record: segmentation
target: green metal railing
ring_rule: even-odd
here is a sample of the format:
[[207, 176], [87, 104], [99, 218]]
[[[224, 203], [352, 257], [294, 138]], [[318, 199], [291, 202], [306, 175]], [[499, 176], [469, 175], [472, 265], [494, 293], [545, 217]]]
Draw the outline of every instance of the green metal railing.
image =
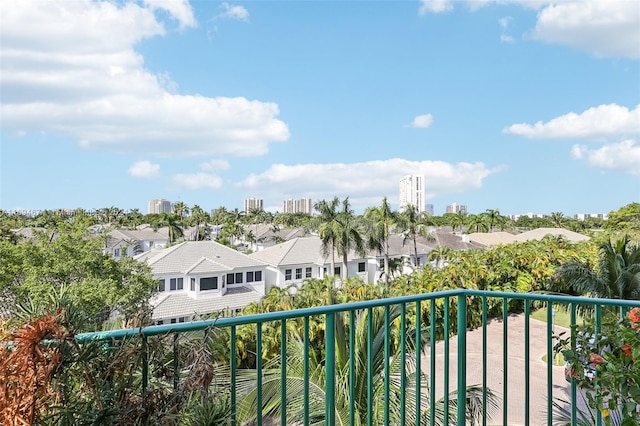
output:
[[[460, 289], [442, 292], [245, 316], [77, 335], [78, 342], [107, 341], [139, 336], [145, 349], [149, 339], [173, 333], [173, 349], [174, 389], [180, 386], [179, 336], [184, 333], [207, 332], [213, 328], [228, 330], [231, 404], [233, 408], [232, 424], [239, 424], [235, 408], [243, 396], [238, 389], [240, 366], [237, 349], [239, 327], [255, 327], [256, 344], [254, 375], [257, 389], [255, 423], [260, 426], [264, 421], [262, 385], [265, 374], [265, 361], [262, 357], [264, 325], [280, 322], [279, 356], [286, 361], [290, 336], [287, 326], [292, 320], [301, 322], [301, 338], [304, 343], [304, 382], [302, 388], [303, 413], [297, 424], [310, 424], [310, 352], [319, 348], [311, 348], [310, 323], [312, 319], [323, 318], [324, 326], [324, 401], [324, 425], [337, 425], [339, 403], [336, 392], [345, 392], [338, 380], [347, 380], [346, 391], [351, 402], [356, 398], [357, 362], [366, 362], [366, 407], [347, 407], [349, 425], [357, 424], [355, 417], [364, 414], [366, 424], [374, 425], [374, 391], [375, 373], [374, 344], [381, 343], [384, 348], [382, 374], [383, 380], [382, 398], [387, 402], [395, 395], [399, 403], [399, 411], [392, 414], [390, 404], [385, 404], [380, 424], [436, 424], [436, 416], [441, 415], [445, 424], [465, 424], [468, 385], [477, 384], [468, 382], [467, 336], [471, 327], [481, 334], [482, 348], [480, 356], [472, 366], [474, 373], [481, 369], [479, 385], [484, 389], [482, 403], [484, 415], [483, 424], [513, 424], [508, 396], [514, 392], [524, 392], [521, 410], [524, 425], [540, 424], [532, 409], [531, 356], [542, 348], [531, 346], [531, 315], [533, 309], [546, 309], [546, 420], [544, 424], [552, 424], [554, 388], [554, 333], [553, 314], [556, 307], [566, 309], [570, 314], [571, 323], [576, 324], [578, 308], [591, 307], [594, 316], [595, 332], [599, 332], [603, 307], [618, 307], [621, 314], [633, 307], [640, 307], [640, 301], [607, 300], [539, 294], [523, 294], [481, 291]], [[336, 327], [339, 320], [349, 325], [345, 340], [349, 349], [348, 374], [340, 376], [337, 367]], [[280, 393], [281, 407], [279, 411], [280, 423], [285, 426], [290, 421], [287, 362], [280, 362]], [[524, 353], [524, 370], [518, 381], [509, 373], [510, 349], [516, 338], [523, 339]], [[356, 314], [367, 313], [367, 356], [365, 360], [356, 359]], [[490, 389], [502, 398], [498, 407], [502, 418], [490, 418], [489, 375], [502, 369], [502, 389]], [[502, 342], [489, 341], [489, 323], [493, 320], [502, 321]], [[573, 423], [577, 420], [577, 385], [574, 379], [568, 383]], [[377, 342], [373, 323], [375, 310], [381, 310], [383, 317], [383, 341]], [[148, 358], [145, 353], [141, 367], [142, 393], [150, 387]], [[489, 348], [499, 343], [502, 347], [501, 366], [489, 362]], [[395, 359], [391, 347], [396, 345], [402, 371], [397, 380], [393, 376], [391, 364]], [[511, 330], [511, 314], [516, 312], [524, 316], [524, 330]], [[435, 401], [439, 397], [443, 400], [444, 413], [437, 413]], [[451, 354], [452, 337], [456, 335], [457, 350]], [[409, 379], [426, 373], [427, 382]], [[438, 368], [436, 353], [442, 351], [442, 367]], [[409, 358], [420, 360], [411, 367], [407, 367]], [[451, 393], [452, 376], [457, 389]], [[415, 398], [414, 404], [407, 406], [409, 398]], [[450, 404], [450, 398], [456, 398], [457, 404]], [[514, 389], [514, 382], [525, 388]], [[455, 359], [455, 375], [451, 363]], [[397, 315], [392, 319], [392, 308]], [[571, 335], [577, 333], [572, 326]]]

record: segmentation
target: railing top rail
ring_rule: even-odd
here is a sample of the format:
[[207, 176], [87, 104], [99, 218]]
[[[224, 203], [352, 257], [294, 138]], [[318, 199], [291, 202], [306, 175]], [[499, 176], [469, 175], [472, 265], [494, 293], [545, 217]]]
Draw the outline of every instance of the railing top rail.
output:
[[76, 336], [79, 341], [119, 339], [136, 336], [152, 336], [174, 332], [178, 333], [204, 330], [212, 326], [225, 327], [285, 320], [342, 312], [346, 312], [370, 308], [404, 304], [437, 299], [445, 297], [455, 297], [460, 295], [495, 298], [502, 298], [570, 304], [597, 305], [632, 307], [640, 307], [640, 301], [591, 298], [544, 293], [516, 293], [461, 289], [446, 291], [356, 302], [321, 306], [317, 307], [242, 316], [189, 322], [124, 329], [99, 332], [83, 333]]

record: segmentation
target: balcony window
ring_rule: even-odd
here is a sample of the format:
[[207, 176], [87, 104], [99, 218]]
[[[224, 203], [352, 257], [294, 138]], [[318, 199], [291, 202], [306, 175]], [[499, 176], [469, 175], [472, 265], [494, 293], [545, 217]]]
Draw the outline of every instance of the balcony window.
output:
[[200, 289], [201, 291], [212, 290], [217, 290], [218, 288], [218, 277], [209, 277], [207, 278], [201, 278], [200, 281]]
[[255, 279], [255, 282], [259, 282], [262, 281], [262, 271], [255, 271], [254, 275]]
[[235, 276], [234, 273], [230, 273], [226, 275], [226, 283], [229, 284], [234, 284], [235, 281], [234, 280]]
[[236, 273], [235, 276], [235, 283], [238, 284], [243, 283], [243, 273]]
[[252, 271], [250, 271], [246, 273], [246, 281], [249, 282], [253, 282], [254, 280], [254, 272]]

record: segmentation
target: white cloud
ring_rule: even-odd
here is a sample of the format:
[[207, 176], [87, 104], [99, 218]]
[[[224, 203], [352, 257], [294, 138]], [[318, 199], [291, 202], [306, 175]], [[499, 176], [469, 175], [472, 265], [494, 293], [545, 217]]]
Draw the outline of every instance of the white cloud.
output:
[[148, 178], [157, 176], [159, 173], [160, 167], [161, 166], [157, 164], [153, 164], [149, 161], [138, 161], [131, 166], [128, 170], [128, 172], [131, 176]]
[[423, 114], [425, 115], [420, 115], [415, 117], [410, 126], [416, 128], [426, 128], [430, 127], [433, 122], [433, 118], [431, 114]]
[[573, 145], [571, 152], [572, 159], [585, 159], [589, 165], [597, 168], [611, 170], [615, 170], [637, 176], [640, 176], [640, 146], [633, 140], [628, 139], [619, 143], [605, 145], [597, 149], [591, 149], [583, 145]]
[[[537, 17], [535, 26], [529, 34], [529, 38], [551, 43], [569, 46], [588, 52], [598, 57], [626, 57], [636, 59], [640, 58], [640, 8], [637, 0], [469, 0], [464, 3], [470, 10], [474, 11], [490, 4], [503, 5], [515, 4], [527, 9], [536, 11]], [[421, 0], [419, 11], [420, 15], [430, 12], [437, 13], [452, 10], [453, 0]]]
[[401, 159], [384, 160], [357, 163], [307, 164], [291, 165], [275, 164], [263, 173], [250, 175], [238, 185], [242, 188], [249, 189], [254, 193], [260, 193], [264, 199], [286, 199], [295, 196], [310, 197], [315, 200], [330, 199], [336, 196], [343, 198], [349, 196], [355, 210], [362, 209], [377, 204], [385, 194], [392, 203], [397, 203], [398, 183], [401, 177], [409, 173], [423, 174], [426, 180], [425, 184], [427, 192], [432, 195], [451, 193], [480, 188], [485, 178], [492, 174], [501, 171], [501, 167], [490, 169], [480, 162], [472, 163], [463, 162], [454, 164], [440, 161], [413, 161]]
[[512, 17], [510, 16], [506, 16], [500, 19], [499, 20], [500, 27], [503, 29], [507, 29], [512, 20]]
[[453, 9], [453, 0], [420, 0], [419, 14], [423, 15], [427, 13], [440, 13], [449, 11]]
[[502, 34], [500, 38], [501, 42], [512, 44], [516, 43], [515, 42], [515, 38], [509, 35]]
[[245, 7], [236, 5], [232, 5], [226, 2], [224, 2], [219, 6], [224, 12], [217, 16], [227, 18], [239, 20], [245, 22], [249, 22], [249, 12]]
[[571, 46], [589, 52], [598, 57], [627, 57], [636, 59], [640, 58], [640, 8], [637, 0], [582, 0], [553, 3], [546, 6], [539, 12], [536, 25], [530, 36], [534, 39]]
[[172, 180], [175, 185], [181, 188], [192, 190], [204, 188], [215, 189], [222, 187], [222, 180], [216, 175], [205, 173], [197, 173], [195, 174], [178, 174], [173, 176]]
[[504, 133], [518, 134], [533, 139], [586, 139], [597, 140], [615, 136], [621, 136], [640, 133], [640, 105], [631, 111], [626, 107], [615, 104], [608, 104], [590, 108], [580, 114], [572, 112], [553, 119], [545, 123], [538, 121], [533, 125], [524, 123], [514, 124], [504, 129]]
[[[2, 49], [0, 53], [0, 79], [2, 127], [10, 131], [45, 132], [61, 134], [78, 140], [82, 146], [102, 148], [122, 152], [139, 152], [164, 155], [262, 155], [268, 152], [270, 143], [286, 141], [289, 136], [288, 126], [277, 118], [279, 111], [277, 104], [238, 97], [232, 98], [174, 94], [175, 87], [165, 73], [155, 75], [144, 69], [144, 58], [133, 49], [141, 39], [165, 35], [165, 28], [152, 9], [133, 2], [123, 3], [84, 0], [70, 1], [52, 1], [22, 0], [5, 4], [1, 9], [2, 33]], [[185, 3], [163, 3], [152, 8], [164, 7], [186, 26], [190, 23]]]
[[188, 0], [144, 0], [144, 4], [153, 10], [160, 9], [167, 11], [170, 15], [179, 21], [180, 27], [182, 29], [189, 27], [194, 27], [198, 25], [193, 14], [193, 11]]
[[202, 163], [200, 164], [200, 168], [204, 170], [227, 170], [230, 168], [230, 164], [226, 161], [222, 159], [214, 159], [207, 162]]

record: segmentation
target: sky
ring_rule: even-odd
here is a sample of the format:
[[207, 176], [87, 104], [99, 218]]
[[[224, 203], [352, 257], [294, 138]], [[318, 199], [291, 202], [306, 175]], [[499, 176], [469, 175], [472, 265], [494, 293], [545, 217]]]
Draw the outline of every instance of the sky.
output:
[[0, 0], [0, 209], [28, 211], [81, 207], [89, 210], [113, 206], [146, 212], [149, 199], [163, 198], [209, 209], [243, 209], [244, 198], [263, 198], [265, 211], [281, 211], [284, 199], [310, 198], [314, 201], [348, 197], [356, 214], [381, 203], [384, 196], [397, 209], [399, 179], [408, 174], [424, 174], [427, 201], [439, 216], [450, 203], [466, 204], [470, 214], [498, 208], [502, 214], [546, 213], [605, 213], [640, 200], [640, 0], [306, 1], [297, 0], [228, 2], [173, 0], [103, 1], [79, 0]]

